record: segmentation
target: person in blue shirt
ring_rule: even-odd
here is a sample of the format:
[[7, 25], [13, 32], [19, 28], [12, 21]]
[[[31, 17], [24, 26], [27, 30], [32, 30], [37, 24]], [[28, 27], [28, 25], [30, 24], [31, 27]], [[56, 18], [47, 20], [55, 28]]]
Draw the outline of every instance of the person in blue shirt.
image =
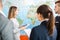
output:
[[54, 24], [54, 18], [52, 10], [48, 5], [42, 4], [44, 5], [39, 6], [37, 10], [37, 17], [40, 22], [41, 20], [41, 24], [33, 28], [30, 35], [30, 40], [56, 40], [57, 32], [57, 31]]

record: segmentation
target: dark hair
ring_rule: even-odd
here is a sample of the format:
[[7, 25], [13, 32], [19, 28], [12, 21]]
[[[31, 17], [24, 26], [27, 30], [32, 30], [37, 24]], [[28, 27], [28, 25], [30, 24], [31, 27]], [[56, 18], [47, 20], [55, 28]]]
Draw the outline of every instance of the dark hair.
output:
[[58, 3], [60, 3], [60, 1], [56, 1], [55, 4]]
[[58, 4], [59, 8], [60, 6], [60, 1], [56, 1], [55, 4], [59, 3]]
[[17, 7], [15, 6], [11, 6], [9, 10], [8, 19], [16, 17], [15, 16], [15, 12], [17, 9]]
[[[45, 18], [43, 19], [48, 18], [49, 19], [47, 25], [47, 27], [49, 35], [53, 34], [54, 22], [53, 12], [52, 11], [50, 7], [44, 4], [44, 5], [39, 6], [37, 10], [37, 14], [43, 14], [41, 15]], [[49, 14], [50, 14], [50, 15], [49, 16]]]

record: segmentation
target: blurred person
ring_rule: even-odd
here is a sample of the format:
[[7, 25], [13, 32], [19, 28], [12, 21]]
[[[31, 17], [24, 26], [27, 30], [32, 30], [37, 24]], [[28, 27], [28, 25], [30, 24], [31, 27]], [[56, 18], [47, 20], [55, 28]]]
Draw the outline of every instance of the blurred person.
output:
[[55, 4], [55, 10], [56, 14], [58, 14], [55, 18], [55, 23], [57, 30], [57, 40], [60, 40], [60, 1], [56, 1]]
[[56, 40], [57, 33], [54, 23], [54, 18], [53, 13], [51, 9], [48, 5], [42, 4], [44, 5], [39, 6], [37, 10], [37, 17], [40, 22], [41, 20], [41, 24], [33, 28], [31, 32], [30, 39], [31, 40]]
[[23, 27], [19, 26], [19, 24], [16, 17], [18, 13], [18, 10], [16, 6], [11, 6], [9, 10], [8, 19], [12, 21], [14, 24], [14, 31], [13, 29], [15, 40], [20, 40], [20, 30], [24, 30], [26, 27], [21, 26]]
[[13, 32], [13, 23], [12, 22], [8, 20], [9, 19], [5, 17], [7, 16], [3, 13], [2, 9], [3, 7], [2, 0], [0, 0], [0, 40], [14, 40], [14, 39], [13, 35], [14, 37]]

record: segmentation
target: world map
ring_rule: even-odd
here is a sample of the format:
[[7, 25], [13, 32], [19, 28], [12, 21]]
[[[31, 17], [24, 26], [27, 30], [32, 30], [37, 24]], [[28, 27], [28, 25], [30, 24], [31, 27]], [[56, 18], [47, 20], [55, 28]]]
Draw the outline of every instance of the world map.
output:
[[17, 6], [18, 8], [18, 13], [20, 14], [17, 15], [17, 19], [20, 25], [24, 25], [29, 24], [31, 25], [27, 28], [31, 28], [31, 29], [36, 26], [40, 24], [40, 21], [37, 20], [36, 15], [36, 11], [38, 7], [42, 4], [46, 4], [49, 5], [53, 10], [54, 8], [54, 4], [55, 0], [37, 0], [39, 1], [35, 0], [3, 0], [3, 10], [7, 17], [8, 17], [8, 13], [10, 6]]

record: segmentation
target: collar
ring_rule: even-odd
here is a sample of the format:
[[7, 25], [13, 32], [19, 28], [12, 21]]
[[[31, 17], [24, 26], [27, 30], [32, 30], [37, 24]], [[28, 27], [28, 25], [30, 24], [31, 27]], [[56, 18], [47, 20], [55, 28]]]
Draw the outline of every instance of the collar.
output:
[[[46, 26], [45, 28], [47, 27], [47, 24], [49, 19], [44, 19], [44, 20], [42, 20], [40, 26], [43, 26], [43, 27]], [[44, 26], [43, 26], [44, 25]]]
[[44, 21], [48, 21], [50, 19], [45, 19], [40, 22], [42, 23]]
[[59, 16], [60, 16], [60, 14], [56, 15]]
[[0, 14], [4, 15], [6, 18], [6, 16], [0, 9]]

